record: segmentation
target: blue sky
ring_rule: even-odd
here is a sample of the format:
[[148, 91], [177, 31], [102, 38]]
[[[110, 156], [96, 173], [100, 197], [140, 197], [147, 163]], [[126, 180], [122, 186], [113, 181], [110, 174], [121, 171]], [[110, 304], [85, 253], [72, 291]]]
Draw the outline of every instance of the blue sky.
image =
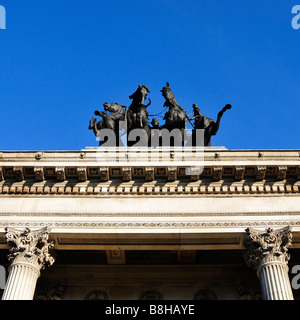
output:
[[48, 1], [34, 0], [0, 0], [0, 5], [6, 6], [7, 30], [0, 30], [0, 87], [1, 133], [0, 150], [79, 150], [89, 146], [97, 146], [93, 132], [88, 130], [88, 124], [96, 109], [101, 110], [104, 102], [116, 102], [129, 106], [131, 101], [128, 96], [136, 90], [138, 83], [149, 85], [152, 104], [148, 111], [154, 114], [163, 111], [164, 99], [159, 92], [168, 80], [180, 106], [191, 113], [193, 104], [197, 103], [204, 115], [216, 119], [218, 113], [225, 104], [231, 103], [233, 108], [225, 113], [219, 132], [212, 140], [213, 146], [224, 146], [230, 149], [299, 149], [300, 83], [299, 76], [300, 30], [294, 30], [291, 25], [293, 5], [300, 5], [300, 0], [138, 0], [52, 0]]

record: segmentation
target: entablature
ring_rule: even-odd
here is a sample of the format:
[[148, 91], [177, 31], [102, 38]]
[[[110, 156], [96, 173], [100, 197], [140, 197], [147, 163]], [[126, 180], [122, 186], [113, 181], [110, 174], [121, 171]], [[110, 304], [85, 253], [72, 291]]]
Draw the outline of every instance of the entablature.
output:
[[[187, 151], [180, 157], [175, 156], [177, 151], [171, 148], [167, 150], [155, 150], [155, 161], [149, 156], [150, 152], [148, 149], [140, 151], [124, 149], [113, 151], [108, 148], [87, 148], [80, 151], [6, 152], [0, 152], [0, 194], [57, 195], [160, 195], [170, 194], [185, 195], [207, 195], [215, 194], [220, 195], [243, 194], [298, 194], [300, 189], [300, 152], [296, 150], [256, 150], [230, 150], [219, 148], [206, 148], [199, 153], [194, 150]], [[187, 174], [187, 168], [192, 168], [191, 164], [201, 170], [192, 174]]]

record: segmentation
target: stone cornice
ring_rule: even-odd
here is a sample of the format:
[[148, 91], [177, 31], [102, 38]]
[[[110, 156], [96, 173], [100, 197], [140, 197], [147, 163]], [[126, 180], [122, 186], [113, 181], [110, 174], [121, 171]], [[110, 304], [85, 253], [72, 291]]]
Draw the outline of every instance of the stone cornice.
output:
[[[300, 185], [300, 152], [296, 150], [289, 151], [275, 150], [232, 150], [208, 148], [199, 158], [199, 163], [204, 166], [201, 174], [186, 175], [186, 169], [193, 155], [192, 151], [179, 160], [174, 158], [174, 152], [171, 150], [158, 153], [161, 158], [155, 162], [149, 161], [148, 152], [141, 152], [141, 156], [136, 159], [126, 151], [114, 152], [97, 148], [88, 148], [80, 151], [6, 152], [0, 152], [0, 194], [59, 195], [149, 195], [163, 195], [167, 194], [188, 195], [205, 195], [258, 194], [298, 194]], [[117, 153], [117, 161], [110, 161]], [[131, 161], [124, 161], [130, 157], [132, 157]]]

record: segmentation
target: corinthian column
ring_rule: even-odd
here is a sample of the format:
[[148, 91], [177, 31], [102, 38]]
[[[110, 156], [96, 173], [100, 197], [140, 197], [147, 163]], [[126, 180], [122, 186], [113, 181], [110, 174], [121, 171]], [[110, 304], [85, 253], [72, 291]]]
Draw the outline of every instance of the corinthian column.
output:
[[8, 259], [12, 262], [9, 268], [9, 273], [4, 293], [3, 292], [2, 300], [33, 300], [37, 280], [40, 275], [40, 271], [44, 269], [46, 265], [50, 266], [54, 263], [54, 259], [49, 253], [49, 249], [53, 248], [53, 243], [48, 243], [48, 239], [50, 230], [46, 227], [35, 231], [31, 231], [27, 227], [23, 232], [12, 228], [5, 228], [5, 238], [11, 247]]
[[293, 296], [288, 274], [288, 262], [291, 256], [287, 253], [288, 248], [291, 244], [292, 236], [290, 227], [286, 227], [282, 229], [276, 230], [268, 228], [264, 232], [250, 228], [246, 229], [247, 237], [245, 243], [247, 250], [245, 256], [245, 260], [248, 266], [258, 271], [257, 274], [260, 279], [263, 297], [264, 300], [293, 300]]

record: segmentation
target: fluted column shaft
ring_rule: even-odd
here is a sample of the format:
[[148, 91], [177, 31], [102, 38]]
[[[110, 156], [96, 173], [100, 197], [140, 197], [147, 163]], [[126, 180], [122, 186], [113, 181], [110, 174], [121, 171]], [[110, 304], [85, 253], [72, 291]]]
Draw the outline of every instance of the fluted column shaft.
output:
[[291, 231], [289, 227], [277, 230], [267, 229], [264, 232], [250, 228], [246, 229], [247, 237], [245, 244], [247, 251], [245, 255], [245, 259], [248, 266], [256, 270], [261, 284], [263, 299], [266, 300], [294, 300], [288, 273], [288, 261], [290, 257], [287, 251], [291, 243], [292, 237]]
[[262, 290], [263, 296], [265, 300], [293, 300], [293, 295], [288, 274], [288, 268], [286, 264], [278, 262], [277, 263], [273, 261], [274, 262], [264, 264], [258, 271], [258, 275], [260, 279]]
[[36, 268], [31, 265], [23, 264], [13, 264], [9, 269], [9, 275], [7, 280], [6, 289], [3, 294], [2, 300], [32, 300], [34, 296], [35, 289], [38, 277], [40, 276], [40, 272]]
[[49, 253], [48, 250], [53, 247], [53, 243], [47, 243], [49, 231], [47, 228], [31, 232], [28, 228], [24, 232], [10, 228], [6, 228], [6, 235], [5, 235], [7, 242], [13, 247], [10, 249], [9, 260], [13, 262], [9, 268], [9, 274], [4, 292], [1, 300], [32, 300], [34, 296], [37, 280], [40, 275], [40, 270], [44, 269], [45, 265], [53, 265], [54, 260]]

